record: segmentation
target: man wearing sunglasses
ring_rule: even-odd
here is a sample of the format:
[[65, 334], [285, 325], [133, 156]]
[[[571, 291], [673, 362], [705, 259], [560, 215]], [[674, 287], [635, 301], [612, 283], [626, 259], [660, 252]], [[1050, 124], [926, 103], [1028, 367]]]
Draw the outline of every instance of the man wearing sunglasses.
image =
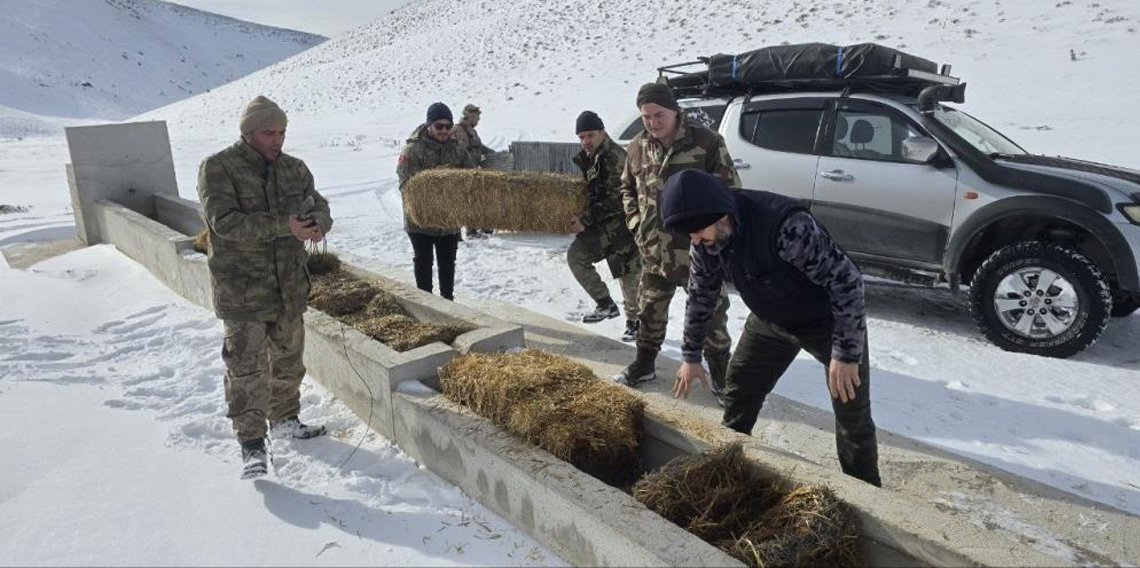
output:
[[[397, 171], [401, 192], [408, 179], [424, 170], [442, 167], [471, 168], [475, 166], [465, 148], [451, 136], [454, 123], [450, 109], [441, 102], [435, 102], [428, 109], [425, 123], [418, 127], [409, 139], [399, 157]], [[460, 234], [456, 231], [420, 227], [410, 220], [405, 203], [405, 229], [412, 244], [414, 253], [413, 262], [417, 287], [425, 291], [432, 292], [432, 281], [433, 256], [438, 263], [439, 294], [443, 297], [452, 301], [455, 275], [455, 262]]]

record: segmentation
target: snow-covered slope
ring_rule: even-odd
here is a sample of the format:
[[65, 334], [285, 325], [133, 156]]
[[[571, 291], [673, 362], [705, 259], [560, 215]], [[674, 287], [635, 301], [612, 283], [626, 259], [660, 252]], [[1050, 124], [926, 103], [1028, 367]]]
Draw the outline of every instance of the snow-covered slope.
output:
[[[0, 126], [22, 126], [16, 133], [34, 133], [32, 116], [20, 123], [6, 118], [18, 111], [46, 117], [120, 119], [160, 107], [229, 82], [323, 42], [322, 36], [258, 25], [155, 0], [4, 0], [0, 16]], [[53, 122], [41, 119], [40, 124]]]
[[954, 66], [954, 72], [970, 84], [965, 108], [1035, 150], [1140, 165], [1140, 157], [1127, 145], [1138, 119], [1133, 111], [1138, 85], [1130, 70], [1140, 39], [1140, 4], [1132, 0], [1083, 0], [1052, 2], [1017, 2], [1009, 0], [882, 0], [841, 3], [824, 0], [713, 0], [698, 3], [685, 0], [518, 0], [513, 2], [422, 0], [339, 36], [310, 51], [210, 93], [148, 115], [170, 119], [187, 136], [229, 132], [227, 117], [256, 94], [266, 93], [292, 112], [315, 118], [354, 115], [361, 134], [393, 124], [406, 133], [430, 103], [439, 99], [455, 107], [474, 100], [484, 109], [484, 128], [491, 133], [525, 131], [538, 138], [572, 138], [573, 119], [583, 108], [593, 108], [615, 129], [632, 115], [637, 86], [656, 77], [655, 67], [720, 52], [731, 53], [783, 42], [825, 41], [834, 43], [881, 42]]

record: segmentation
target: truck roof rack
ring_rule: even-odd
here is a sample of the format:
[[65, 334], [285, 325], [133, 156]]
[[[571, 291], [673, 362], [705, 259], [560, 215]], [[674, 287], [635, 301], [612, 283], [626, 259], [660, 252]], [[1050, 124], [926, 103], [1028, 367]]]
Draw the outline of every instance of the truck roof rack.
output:
[[803, 44], [767, 47], [738, 55], [716, 55], [659, 67], [658, 81], [669, 85], [677, 98], [711, 98], [727, 96], [743, 96], [805, 90], [835, 90], [880, 92], [916, 97], [926, 88], [932, 86], [958, 87], [960, 79], [951, 75], [951, 65], [943, 65], [939, 68], [935, 63], [888, 47], [870, 43], [847, 46], [835, 46], [824, 44]]

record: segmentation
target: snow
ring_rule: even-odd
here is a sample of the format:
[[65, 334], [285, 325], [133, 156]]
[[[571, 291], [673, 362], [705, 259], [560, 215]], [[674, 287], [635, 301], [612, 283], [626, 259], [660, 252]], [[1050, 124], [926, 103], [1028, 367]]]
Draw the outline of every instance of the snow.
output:
[[0, 564], [233, 565], [510, 565], [559, 563], [558, 559], [529, 537], [414, 462], [387, 441], [371, 433], [358, 418], [309, 379], [302, 388], [302, 420], [328, 425], [332, 436], [306, 441], [279, 440], [271, 445], [274, 466], [269, 477], [251, 483], [239, 480], [240, 459], [223, 403], [220, 324], [210, 312], [189, 304], [111, 246], [101, 244], [46, 261], [29, 271], [0, 270], [0, 414], [6, 418], [0, 441], [7, 465], [0, 489]]
[[[237, 137], [236, 114], [257, 93], [276, 99], [291, 115], [286, 151], [307, 161], [337, 220], [328, 242], [335, 250], [367, 267], [401, 266], [388, 276], [410, 281], [412, 251], [402, 227], [394, 164], [403, 141], [432, 101], [445, 100], [456, 112], [468, 101], [481, 105], [483, 140], [496, 149], [520, 139], [573, 141], [573, 120], [585, 107], [597, 111], [616, 133], [634, 116], [633, 100], [638, 85], [653, 79], [658, 65], [785, 41], [882, 42], [952, 65], [970, 85], [965, 110], [998, 128], [1031, 150], [1140, 168], [1133, 137], [1140, 124], [1134, 109], [1136, 79], [1127, 72], [1139, 43], [1140, 5], [1132, 0], [1033, 2], [949, 0], [860, 2], [711, 0], [698, 6], [679, 0], [622, 0], [598, 4], [576, 0], [517, 0], [509, 3], [421, 0], [243, 79], [139, 117], [169, 121], [181, 195], [193, 199], [199, 160], [231, 144]], [[1112, 320], [1098, 344], [1067, 361], [1003, 352], [977, 333], [959, 296], [872, 279], [867, 286], [875, 421], [882, 428], [1140, 515], [1140, 314]], [[195, 479], [210, 479], [234, 492], [235, 451], [221, 408], [217, 325], [209, 314], [172, 300], [129, 307], [88, 300], [113, 291], [92, 284], [115, 273], [136, 274], [125, 260], [111, 264], [108, 251], [70, 254], [29, 282], [21, 272], [0, 269], [0, 321], [20, 320], [0, 327], [6, 353], [40, 353], [42, 358], [1, 362], [20, 370], [2, 374], [0, 405], [14, 392], [43, 407], [58, 403], [43, 381], [69, 381], [68, 392], [94, 387], [119, 406], [98, 411], [148, 417], [160, 431], [148, 456], [165, 448], [202, 461]], [[497, 234], [459, 247], [457, 300], [496, 299], [574, 322], [592, 305], [564, 264], [568, 237]], [[0, 202], [32, 209], [0, 216], [0, 246], [58, 236], [73, 226], [65, 177], [66, 145], [60, 137], [20, 140], [0, 138]], [[294, 449], [283, 483], [296, 492], [330, 492], [324, 503], [356, 511], [350, 501], [371, 502], [374, 479], [349, 484], [346, 473], [326, 481], [330, 458], [349, 436]], [[777, 386], [777, 394], [830, 411], [818, 364], [804, 355]], [[359, 435], [360, 421], [337, 409], [317, 387], [306, 387], [306, 411]], [[19, 298], [60, 298], [56, 328], [33, 332], [30, 302], [8, 298], [19, 291]], [[683, 299], [674, 301], [664, 355], [678, 358]], [[313, 547], [282, 562], [318, 561], [350, 551], [332, 547], [319, 558], [312, 556], [332, 538], [319, 537], [305, 543]], [[381, 440], [371, 440], [376, 464], [409, 464]], [[738, 335], [747, 312], [734, 297], [729, 330]], [[621, 318], [587, 327], [614, 338], [621, 335]], [[60, 276], [69, 268], [77, 276], [105, 261], [103, 271], [84, 283]], [[134, 294], [141, 294], [137, 276], [116, 281]], [[459, 562], [512, 562], [466, 555]], [[87, 470], [58, 466], [61, 477]], [[127, 319], [161, 304], [162, 310]]]
[[26, 136], [59, 133], [59, 127], [73, 124], [75, 119], [123, 119], [204, 92], [312, 47], [325, 39], [320, 36], [250, 23], [155, 0], [116, 0], [76, 2], [69, 0], [5, 0], [0, 25], [0, 136]]

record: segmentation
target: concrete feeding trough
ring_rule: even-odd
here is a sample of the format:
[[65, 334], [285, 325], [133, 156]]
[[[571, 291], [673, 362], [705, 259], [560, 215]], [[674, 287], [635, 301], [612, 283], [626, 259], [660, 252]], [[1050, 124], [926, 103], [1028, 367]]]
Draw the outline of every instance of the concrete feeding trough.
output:
[[[523, 327], [481, 311], [439, 298], [377, 273], [347, 265], [345, 269], [393, 294], [403, 309], [420, 321], [463, 324], [471, 329], [449, 345], [437, 342], [400, 353], [320, 311], [306, 312], [306, 364], [311, 375], [376, 430], [426, 467], [518, 526], [571, 563], [583, 565], [742, 565], [738, 561], [647, 509], [629, 495], [586, 474], [437, 394], [437, 368], [461, 353], [510, 349], [524, 346]], [[142, 123], [67, 129], [72, 158], [69, 174], [79, 235], [86, 244], [112, 243], [183, 297], [208, 308], [212, 297], [205, 256], [192, 250], [192, 237], [203, 228], [198, 204], [178, 197], [164, 123]], [[747, 446], [745, 452], [764, 468], [799, 483], [829, 486], [858, 512], [862, 523], [863, 559], [872, 565], [1058, 565], [1066, 562], [1038, 551], [1026, 544], [996, 538], [963, 519], [938, 514], [931, 507], [870, 486], [793, 454]], [[676, 457], [705, 451], [739, 436], [714, 424], [694, 420], [682, 411], [647, 398], [644, 438], [639, 450], [645, 469], [655, 469]], [[534, 322], [552, 335], [591, 344], [585, 333], [534, 315]], [[497, 313], [517, 320], [509, 310]]]

